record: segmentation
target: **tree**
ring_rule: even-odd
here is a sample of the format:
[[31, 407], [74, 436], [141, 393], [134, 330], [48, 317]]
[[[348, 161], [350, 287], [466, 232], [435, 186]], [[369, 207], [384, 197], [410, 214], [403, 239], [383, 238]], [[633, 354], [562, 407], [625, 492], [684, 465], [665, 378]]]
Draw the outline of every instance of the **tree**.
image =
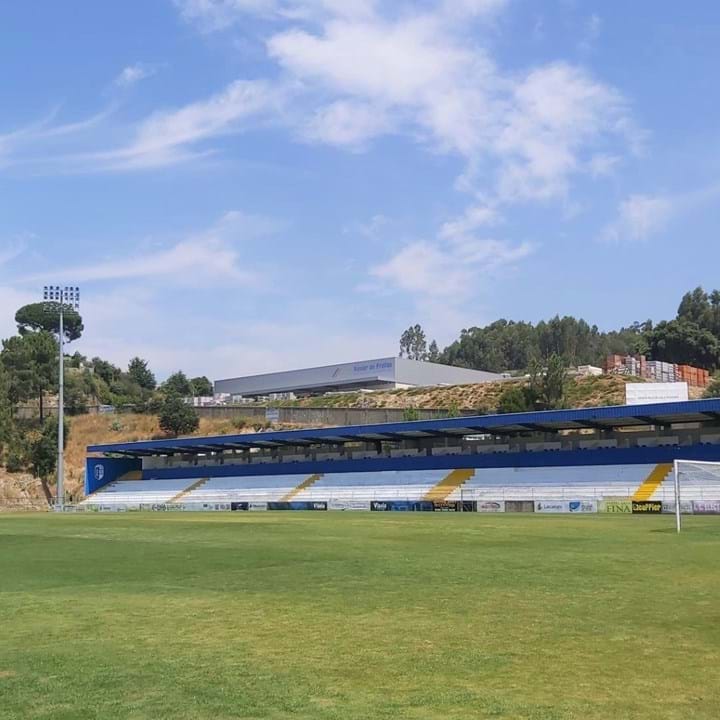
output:
[[543, 410], [559, 408], [563, 406], [565, 397], [565, 386], [567, 374], [566, 363], [560, 355], [554, 353], [548, 360], [547, 367], [543, 367], [537, 359], [532, 360], [529, 367], [529, 382], [525, 391], [528, 409]]
[[440, 359], [440, 352], [436, 341], [432, 340], [429, 346], [427, 356], [427, 360], [430, 362], [438, 362]]
[[[15, 319], [20, 334], [25, 335], [31, 332], [38, 332], [42, 331], [59, 334], [60, 303], [33, 303], [22, 307], [16, 312]], [[84, 329], [81, 316], [75, 309], [68, 305], [63, 305], [63, 323], [64, 335], [67, 342], [79, 339]]]
[[[40, 427], [26, 434], [26, 459], [32, 470], [35, 477], [40, 479], [47, 499], [51, 502], [51, 495], [48, 480], [57, 468], [57, 459], [58, 447], [57, 443], [58, 423], [56, 418], [48, 418]], [[69, 423], [66, 422], [63, 427], [65, 445], [69, 434]]]
[[427, 343], [425, 333], [420, 325], [416, 324], [403, 332], [400, 339], [400, 357], [405, 357], [415, 360], [427, 360]]
[[4, 455], [4, 451], [13, 437], [14, 421], [9, 395], [9, 388], [8, 375], [2, 364], [0, 364], [0, 460]]
[[671, 363], [686, 364], [712, 370], [720, 367], [720, 341], [708, 330], [702, 328], [695, 322], [680, 319], [660, 322], [647, 336], [651, 356], [655, 359]]
[[183, 397], [188, 397], [193, 395], [193, 389], [186, 375], [183, 372], [179, 371], [169, 376], [166, 381], [162, 384], [160, 388], [165, 395], [177, 395]]
[[127, 375], [143, 390], [152, 391], [156, 388], [156, 380], [154, 375], [148, 366], [148, 362], [138, 357], [134, 357], [129, 363]]
[[205, 397], [212, 396], [214, 392], [213, 386], [210, 380], [205, 376], [191, 378], [190, 382], [193, 397]]
[[122, 374], [122, 370], [108, 361], [104, 360], [99, 357], [94, 357], [90, 362], [94, 373], [100, 378], [109, 386], [114, 382], [119, 379]]
[[46, 331], [39, 331], [20, 336], [14, 336], [4, 341], [0, 359], [8, 374], [8, 395], [11, 403], [15, 405], [34, 397], [39, 397], [40, 420], [44, 420], [43, 403], [43, 394], [57, 387], [58, 375], [57, 360], [58, 346], [52, 334]]
[[563, 406], [565, 397], [565, 385], [567, 374], [567, 366], [561, 355], [555, 354], [549, 358], [548, 363], [543, 380], [541, 398], [544, 404], [544, 409], [555, 409]]
[[199, 418], [197, 413], [193, 407], [185, 403], [180, 395], [170, 394], [164, 400], [161, 407], [159, 417], [159, 426], [166, 434], [176, 437], [180, 434], [187, 434], [195, 431], [199, 425]]

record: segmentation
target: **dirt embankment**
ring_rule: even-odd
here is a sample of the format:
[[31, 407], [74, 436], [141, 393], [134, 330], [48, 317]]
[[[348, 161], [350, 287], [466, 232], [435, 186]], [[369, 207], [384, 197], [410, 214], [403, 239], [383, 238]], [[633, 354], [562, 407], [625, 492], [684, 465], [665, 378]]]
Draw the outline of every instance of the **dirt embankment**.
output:
[[[456, 408], [462, 410], [472, 409], [485, 413], [492, 413], [497, 409], [501, 395], [509, 386], [526, 384], [524, 379], [501, 382], [396, 390], [367, 393], [347, 393], [302, 399], [292, 402], [284, 402], [275, 404], [302, 407], [397, 408], [442, 409]], [[640, 378], [610, 375], [593, 377], [570, 378], [567, 383], [565, 406], [570, 407], [589, 407], [625, 404], [625, 385], [630, 382], [645, 382]]]

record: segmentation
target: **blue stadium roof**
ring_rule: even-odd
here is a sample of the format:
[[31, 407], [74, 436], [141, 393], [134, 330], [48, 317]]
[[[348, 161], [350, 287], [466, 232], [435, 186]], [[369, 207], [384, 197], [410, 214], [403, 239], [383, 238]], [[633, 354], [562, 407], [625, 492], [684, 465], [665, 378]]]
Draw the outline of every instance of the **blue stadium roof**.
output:
[[289, 447], [302, 447], [325, 444], [338, 445], [352, 442], [397, 441], [438, 437], [459, 437], [476, 434], [513, 435], [530, 432], [550, 432], [584, 428], [610, 430], [623, 427], [658, 426], [687, 423], [708, 422], [720, 423], [720, 399], [701, 400], [642, 405], [531, 412], [496, 415], [467, 416], [443, 419], [283, 431], [269, 431], [260, 433], [169, 439], [124, 443], [93, 445], [87, 448], [88, 452], [118, 454], [136, 456], [177, 454], [201, 454], [235, 449]]

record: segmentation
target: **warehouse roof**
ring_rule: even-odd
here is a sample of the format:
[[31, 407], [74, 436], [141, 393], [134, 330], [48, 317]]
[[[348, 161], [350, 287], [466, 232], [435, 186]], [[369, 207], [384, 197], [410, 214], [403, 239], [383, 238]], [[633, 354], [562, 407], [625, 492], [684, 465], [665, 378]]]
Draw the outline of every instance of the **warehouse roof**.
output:
[[444, 419], [284, 431], [270, 431], [261, 433], [169, 439], [124, 443], [93, 445], [88, 447], [88, 452], [117, 454], [135, 456], [177, 454], [201, 454], [235, 449], [289, 447], [304, 447], [323, 444], [340, 445], [353, 442], [396, 441], [437, 437], [459, 437], [478, 434], [513, 435], [530, 432], [549, 432], [584, 428], [610, 430], [624, 427], [663, 426], [674, 424], [705, 422], [720, 422], [720, 399], [640, 405], [530, 412], [495, 415], [466, 416]]

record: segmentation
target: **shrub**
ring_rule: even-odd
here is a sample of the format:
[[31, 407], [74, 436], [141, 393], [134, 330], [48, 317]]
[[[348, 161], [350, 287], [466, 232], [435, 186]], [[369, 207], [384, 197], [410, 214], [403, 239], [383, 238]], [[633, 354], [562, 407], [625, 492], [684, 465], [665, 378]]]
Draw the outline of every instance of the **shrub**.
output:
[[199, 417], [195, 409], [191, 406], [185, 403], [181, 397], [177, 395], [169, 395], [163, 403], [159, 417], [159, 426], [166, 434], [176, 437], [180, 434], [185, 434], [193, 432], [199, 427]]
[[419, 419], [419, 414], [417, 409], [413, 407], [403, 409], [403, 420], [408, 421], [415, 421]]

